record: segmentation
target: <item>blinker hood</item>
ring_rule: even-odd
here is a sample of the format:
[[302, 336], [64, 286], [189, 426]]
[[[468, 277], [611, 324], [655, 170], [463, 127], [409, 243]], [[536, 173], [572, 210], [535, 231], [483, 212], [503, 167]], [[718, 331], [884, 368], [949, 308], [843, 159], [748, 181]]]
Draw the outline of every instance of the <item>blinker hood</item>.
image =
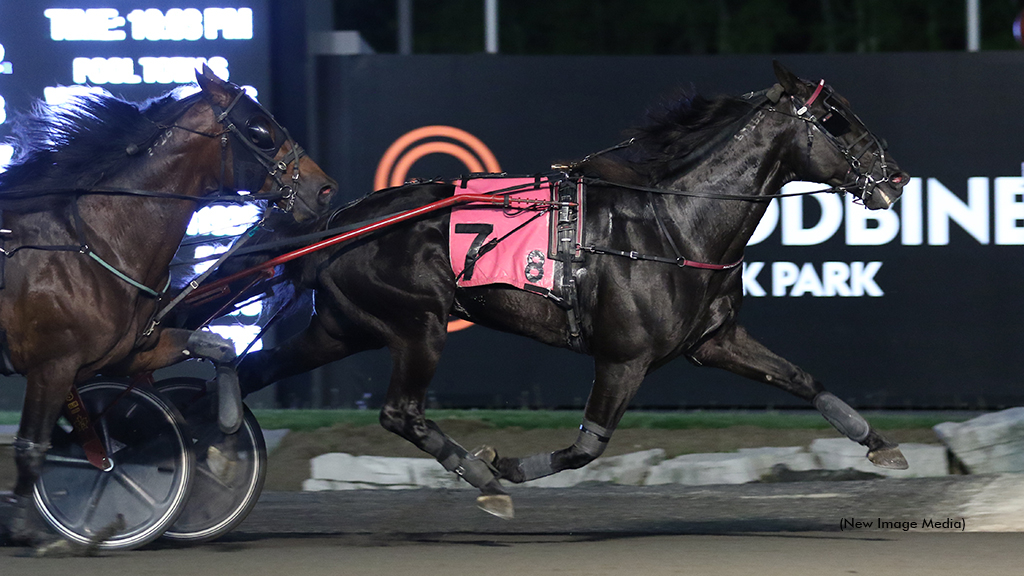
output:
[[[246, 96], [244, 90], [238, 87], [238, 93], [226, 110], [215, 104], [210, 104], [218, 119], [228, 132], [232, 143], [233, 158], [234, 190], [239, 191], [247, 191], [254, 194], [261, 188], [266, 178], [276, 170], [274, 159], [289, 137], [287, 132], [265, 108]], [[266, 140], [253, 137], [265, 133]]]

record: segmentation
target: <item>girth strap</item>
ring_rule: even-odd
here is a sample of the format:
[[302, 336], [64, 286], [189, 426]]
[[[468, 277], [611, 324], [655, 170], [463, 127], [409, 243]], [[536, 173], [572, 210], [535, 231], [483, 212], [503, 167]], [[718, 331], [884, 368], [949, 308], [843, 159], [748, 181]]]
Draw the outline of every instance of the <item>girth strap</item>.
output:
[[572, 350], [581, 353], [587, 353], [587, 347], [582, 335], [577, 289], [574, 274], [575, 264], [582, 261], [578, 249], [580, 239], [580, 226], [583, 220], [583, 203], [584, 193], [582, 180], [563, 180], [556, 185], [559, 205], [554, 230], [555, 253], [551, 257], [560, 263], [562, 275], [559, 279], [561, 298], [554, 299], [556, 303], [566, 311], [568, 327], [568, 344]]

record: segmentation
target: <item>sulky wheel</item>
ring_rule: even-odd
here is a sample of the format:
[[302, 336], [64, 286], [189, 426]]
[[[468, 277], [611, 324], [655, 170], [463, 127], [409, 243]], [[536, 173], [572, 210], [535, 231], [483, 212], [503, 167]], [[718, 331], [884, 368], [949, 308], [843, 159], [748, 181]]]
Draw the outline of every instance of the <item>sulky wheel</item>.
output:
[[89, 463], [83, 448], [67, 420], [62, 417], [55, 428], [41, 476], [35, 487], [34, 496], [36, 505], [43, 517], [60, 534], [72, 541], [109, 550], [136, 548], [154, 540], [173, 524], [187, 502], [194, 474], [195, 462], [184, 430], [185, 424], [177, 410], [152, 389], [134, 387], [116, 379], [98, 378], [78, 387], [82, 403], [92, 422], [92, 428], [107, 452], [110, 468], [104, 471]]
[[[195, 453], [197, 472], [191, 495], [184, 511], [173, 526], [164, 533], [164, 538], [181, 542], [199, 542], [211, 540], [229, 532], [242, 522], [256, 504], [262, 490], [267, 471], [267, 451], [262, 432], [253, 414], [245, 407], [243, 422], [237, 433], [228, 438], [221, 432], [216, 418], [215, 395], [207, 392], [207, 384], [202, 379], [182, 377], [163, 380], [156, 383], [161, 393], [173, 402], [186, 419]], [[225, 458], [222, 453], [230, 454], [233, 449], [235, 456]]]

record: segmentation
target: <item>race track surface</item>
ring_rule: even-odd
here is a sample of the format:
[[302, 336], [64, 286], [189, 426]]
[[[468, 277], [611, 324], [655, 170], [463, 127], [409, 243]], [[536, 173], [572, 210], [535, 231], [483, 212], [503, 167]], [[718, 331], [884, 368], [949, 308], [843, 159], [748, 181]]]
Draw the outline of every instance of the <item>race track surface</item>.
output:
[[472, 490], [363, 491], [319, 493], [266, 492], [252, 514], [237, 530], [218, 542], [186, 547], [156, 545], [143, 550], [102, 554], [92, 558], [29, 558], [27, 550], [0, 548], [1, 576], [194, 574], [223, 576], [379, 574], [587, 574], [744, 574], [800, 576], [806, 574], [995, 574], [1020, 574], [1024, 547], [1024, 503], [1024, 484], [1017, 475], [936, 478], [932, 479], [705, 486], [630, 487], [598, 485], [564, 489], [512, 489], [517, 517], [508, 522], [477, 511]]

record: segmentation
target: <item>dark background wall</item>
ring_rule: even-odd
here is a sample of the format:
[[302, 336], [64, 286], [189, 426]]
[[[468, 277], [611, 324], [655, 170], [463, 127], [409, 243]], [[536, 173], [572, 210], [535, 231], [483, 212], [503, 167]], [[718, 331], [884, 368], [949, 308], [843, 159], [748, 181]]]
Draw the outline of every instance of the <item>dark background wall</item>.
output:
[[[780, 59], [805, 79], [824, 78], [852, 102], [855, 112], [890, 145], [890, 152], [916, 179], [918, 210], [909, 195], [894, 210], [904, 229], [883, 245], [847, 245], [845, 222], [824, 240], [807, 246], [785, 245], [779, 224], [768, 238], [748, 250], [747, 261], [765, 263], [757, 279], [768, 295], [747, 298], [741, 317], [752, 333], [777, 352], [798, 363], [854, 405], [897, 407], [994, 407], [1024, 401], [1022, 343], [1024, 265], [1019, 238], [996, 237], [996, 222], [1010, 232], [1024, 225], [1024, 216], [1011, 213], [1024, 197], [1020, 176], [1024, 157], [1023, 54], [1017, 52], [788, 55]], [[372, 189], [374, 172], [386, 149], [404, 133], [422, 126], [440, 124], [457, 127], [476, 135], [493, 151], [503, 170], [513, 173], [543, 172], [554, 161], [575, 159], [618, 142], [624, 129], [642, 122], [645, 112], [688, 89], [707, 94], [737, 94], [766, 88], [774, 82], [770, 56], [628, 57], [387, 56], [321, 57], [317, 63], [319, 161], [338, 180], [347, 198], [355, 198]], [[590, 359], [478, 327], [452, 334], [432, 391], [436, 403], [447, 406], [580, 406], [586, 398], [592, 376]], [[653, 407], [800, 405], [786, 394], [721, 371], [698, 369], [680, 359], [649, 376], [634, 404]], [[855, 297], [772, 296], [772, 265], [781, 262], [813, 266], [820, 278], [824, 262], [879, 262], [877, 272], [868, 276], [884, 295]], [[371, 353], [346, 360], [317, 375], [318, 402], [345, 404], [369, 392], [372, 402], [385, 391], [388, 365], [387, 353]], [[454, 158], [432, 154], [413, 164], [409, 177], [455, 176], [468, 170]], [[817, 202], [807, 200], [800, 225], [789, 219], [790, 228], [813, 228], [823, 216]], [[959, 210], [967, 226], [940, 216]], [[941, 244], [941, 231], [948, 227], [948, 242]]]
[[[359, 29], [378, 51], [390, 51], [395, 29], [395, 2], [256, 0], [222, 5], [251, 5], [257, 14], [253, 41], [245, 51], [229, 54], [232, 42], [196, 51], [195, 55], [223, 54], [232, 60], [233, 80], [256, 85], [277, 116], [341, 183], [347, 199], [370, 192], [377, 163], [393, 140], [419, 126], [443, 124], [469, 131], [490, 147], [504, 171], [527, 173], [545, 170], [551, 162], [574, 159], [619, 141], [623, 130], [642, 121], [645, 111], [687, 90], [736, 94], [768, 87], [773, 81], [769, 56], [734, 55], [753, 52], [856, 51], [860, 54], [787, 55], [780, 59], [806, 79], [824, 78], [850, 99], [865, 122], [885, 138], [902, 166], [917, 178], [893, 214], [902, 230], [881, 246], [850, 245], [842, 223], [823, 241], [801, 247], [784, 242], [781, 229], [812, 228], [824, 217], [817, 201], [804, 201], [800, 224], [783, 218], [765, 240], [750, 248], [747, 262], [764, 266], [756, 278], [768, 295], [748, 297], [742, 317], [750, 330], [773, 349], [808, 369], [839, 394], [859, 406], [922, 407], [988, 407], [1021, 404], [1021, 249], [1014, 232], [1024, 225], [1024, 214], [1015, 213], [1021, 201], [1022, 120], [1022, 52], [879, 53], [884, 50], [958, 49], [963, 46], [962, 1], [886, 3], [869, 0], [774, 0], [755, 3], [707, 0], [679, 10], [653, 0], [629, 4], [588, 1], [534, 9], [525, 3], [501, 2], [501, 51], [521, 56], [378, 55], [310, 58], [309, 34], [333, 29]], [[593, 371], [588, 358], [476, 327], [452, 335], [430, 397], [445, 406], [579, 406], [585, 401]], [[15, 62], [15, 74], [0, 77], [8, 112], [20, 108], [45, 85], [68, 82], [70, 53], [92, 56], [187, 55], [172, 42], [168, 52], [148, 42], [58, 44], [50, 40], [38, 14], [41, 5], [13, 4], [4, 9], [6, 60]], [[795, 402], [782, 393], [728, 374], [677, 361], [650, 376], [635, 404], [654, 407], [785, 406]], [[376, 406], [387, 384], [389, 360], [385, 351], [360, 355], [284, 384], [251, 400], [261, 406]], [[414, 50], [419, 53], [482, 51], [481, 1], [416, 1]], [[883, 295], [855, 297], [772, 296], [772, 268], [810, 266], [820, 277], [828, 261], [851, 268], [857, 262], [881, 264], [871, 277]], [[1010, 26], [1020, 2], [984, 3], [982, 47], [988, 50], [1014, 47]], [[467, 168], [451, 157], [431, 155], [413, 164], [409, 177], [455, 176]], [[5, 380], [0, 386], [0, 407], [17, 408], [24, 386]], [[109, 87], [133, 100], [151, 96], [140, 84]], [[81, 6], [115, 5], [125, 13], [135, 4], [120, 0], [106, 4], [83, 0]], [[963, 224], [941, 218], [943, 210], [959, 211]], [[1006, 224], [1012, 238], [997, 238], [998, 222]], [[18, 19], [27, 11], [34, 13], [35, 25]], [[948, 243], [939, 243], [938, 233], [949, 227]], [[833, 198], [823, 200], [830, 215], [836, 212]], [[164, 8], [178, 4], [162, 0], [150, 4]], [[838, 205], [845, 218], [857, 215]]]

